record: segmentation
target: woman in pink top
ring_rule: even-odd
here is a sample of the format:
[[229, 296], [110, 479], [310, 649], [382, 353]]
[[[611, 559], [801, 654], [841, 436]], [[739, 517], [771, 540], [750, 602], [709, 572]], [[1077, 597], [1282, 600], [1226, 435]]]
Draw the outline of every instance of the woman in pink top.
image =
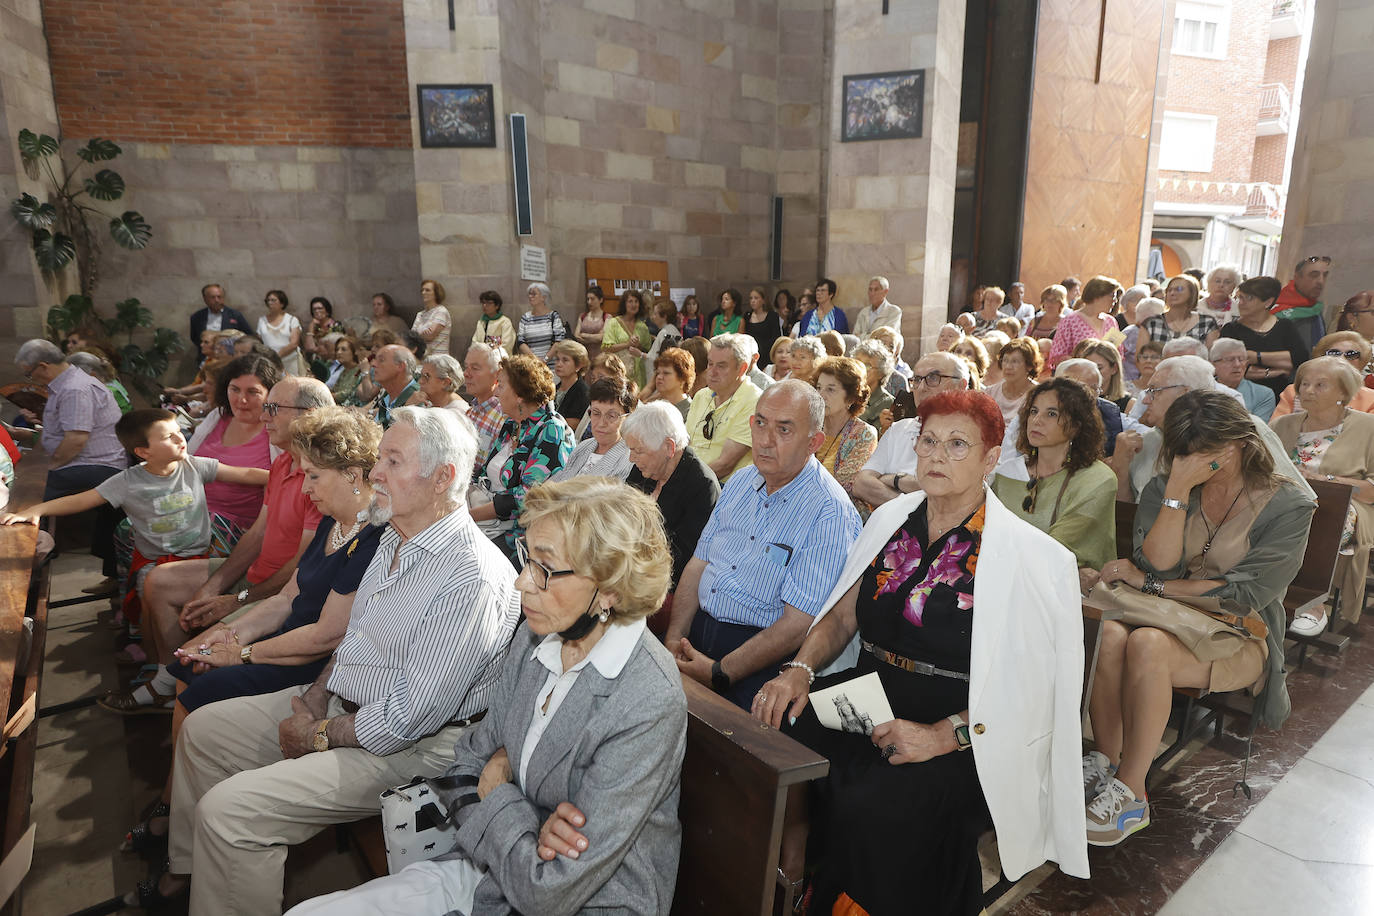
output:
[[[269, 469], [271, 465], [268, 437], [260, 417], [267, 394], [281, 376], [274, 364], [260, 356], [250, 355], [234, 359], [217, 374], [215, 385], [215, 402], [219, 409], [219, 417], [206, 420], [214, 425], [193, 452], [198, 456], [215, 458], [228, 465]], [[227, 555], [240, 536], [258, 518], [264, 499], [263, 488], [212, 481], [205, 486], [207, 505], [211, 514], [213, 531], [211, 553], [215, 556]]]
[[1058, 324], [1048, 358], [1048, 365], [1051, 370], [1070, 355], [1080, 341], [1089, 338], [1105, 339], [1109, 331], [1119, 331], [1116, 321], [1109, 313], [1115, 302], [1122, 294], [1123, 290], [1120, 284], [1112, 278], [1098, 275], [1090, 279], [1084, 287], [1079, 309], [1065, 315]]

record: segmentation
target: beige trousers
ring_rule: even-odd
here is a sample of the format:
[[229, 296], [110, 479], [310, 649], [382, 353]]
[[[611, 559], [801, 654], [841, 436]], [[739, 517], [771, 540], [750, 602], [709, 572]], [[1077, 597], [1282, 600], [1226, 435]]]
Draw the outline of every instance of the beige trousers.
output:
[[[343, 748], [283, 760], [278, 740], [278, 724], [292, 714], [291, 700], [309, 688], [301, 685], [271, 694], [231, 699], [201, 707], [186, 718], [176, 749], [169, 845], [171, 873], [192, 875], [190, 911], [194, 916], [229, 914], [258, 916], [281, 913], [286, 848], [307, 840], [326, 827], [379, 814], [379, 793], [418, 776], [439, 776], [452, 764], [454, 744], [464, 729], [450, 726], [398, 753], [380, 757], [360, 748]], [[330, 716], [343, 713], [337, 697], [331, 699]]]

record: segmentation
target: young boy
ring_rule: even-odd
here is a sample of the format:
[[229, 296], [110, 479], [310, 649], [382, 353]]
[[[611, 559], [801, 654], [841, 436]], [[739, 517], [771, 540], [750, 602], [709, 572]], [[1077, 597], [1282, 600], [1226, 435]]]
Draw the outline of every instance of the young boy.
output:
[[47, 501], [18, 512], [0, 514], [0, 524], [36, 523], [39, 517], [76, 514], [106, 504], [126, 510], [133, 530], [134, 550], [124, 601], [125, 618], [136, 623], [140, 614], [139, 595], [143, 579], [152, 566], [181, 559], [204, 557], [210, 544], [211, 524], [203, 485], [213, 480], [265, 487], [270, 473], [264, 469], [227, 466], [215, 459], [189, 456], [174, 414], [161, 408], [134, 409], [115, 423], [116, 436], [142, 463], [112, 476], [93, 489]]

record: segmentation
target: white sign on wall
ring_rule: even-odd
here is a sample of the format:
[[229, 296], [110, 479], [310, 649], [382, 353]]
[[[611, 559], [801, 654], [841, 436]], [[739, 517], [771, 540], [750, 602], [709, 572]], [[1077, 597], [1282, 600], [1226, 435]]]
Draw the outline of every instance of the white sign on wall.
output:
[[528, 281], [547, 282], [548, 269], [547, 252], [545, 248], [526, 245], [522, 245], [520, 258], [521, 274], [522, 279]]

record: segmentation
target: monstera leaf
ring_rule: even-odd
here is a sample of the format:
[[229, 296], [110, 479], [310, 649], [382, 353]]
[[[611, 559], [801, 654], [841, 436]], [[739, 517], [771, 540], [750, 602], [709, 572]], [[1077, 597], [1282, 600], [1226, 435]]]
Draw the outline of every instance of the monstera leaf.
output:
[[94, 305], [88, 297], [78, 294], [70, 294], [62, 304], [50, 307], [47, 314], [47, 322], [58, 336], [64, 336], [74, 329], [95, 321], [105, 324], [94, 311]]
[[100, 201], [113, 201], [118, 199], [123, 195], [125, 188], [124, 179], [117, 173], [108, 169], [103, 169], [96, 173], [93, 178], [87, 178], [84, 183], [85, 189], [90, 196]]
[[22, 129], [18, 136], [18, 146], [22, 157], [26, 164], [56, 153], [59, 149], [58, 140], [46, 134], [39, 135], [27, 129]]
[[33, 236], [33, 243], [35, 258], [41, 270], [47, 273], [56, 273], [72, 262], [76, 255], [76, 246], [71, 238], [61, 233], [52, 233], [46, 229], [36, 229]]
[[169, 354], [177, 352], [183, 349], [183, 336], [174, 330], [166, 327], [158, 327], [155, 332], [153, 345], [155, 350]]
[[50, 203], [42, 201], [29, 193], [25, 193], [11, 203], [11, 213], [20, 224], [29, 229], [42, 229], [50, 227], [56, 219], [56, 208]]
[[100, 138], [92, 138], [85, 146], [77, 150], [77, 155], [84, 161], [90, 163], [114, 159], [122, 153], [122, 149], [114, 142]]
[[116, 303], [115, 308], [116, 313], [113, 323], [118, 329], [128, 332], [138, 327], [151, 327], [154, 322], [154, 317], [151, 311], [143, 307], [137, 298], [131, 298]]
[[125, 248], [133, 250], [141, 250], [149, 244], [152, 234], [151, 228], [139, 213], [132, 211], [126, 211], [120, 216], [112, 220], [110, 224], [110, 232], [116, 243]]

